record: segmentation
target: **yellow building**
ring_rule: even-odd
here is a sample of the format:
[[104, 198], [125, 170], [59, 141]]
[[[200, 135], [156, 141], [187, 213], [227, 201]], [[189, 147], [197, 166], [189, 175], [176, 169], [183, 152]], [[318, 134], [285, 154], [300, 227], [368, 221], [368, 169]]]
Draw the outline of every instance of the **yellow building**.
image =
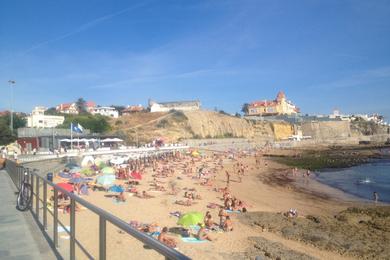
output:
[[300, 112], [299, 108], [292, 103], [292, 102], [287, 100], [284, 92], [280, 91], [277, 95], [276, 99], [271, 101], [267, 100], [261, 101], [256, 101], [251, 103], [247, 105], [246, 112], [246, 116], [261, 116], [284, 115], [289, 115], [296, 114]]

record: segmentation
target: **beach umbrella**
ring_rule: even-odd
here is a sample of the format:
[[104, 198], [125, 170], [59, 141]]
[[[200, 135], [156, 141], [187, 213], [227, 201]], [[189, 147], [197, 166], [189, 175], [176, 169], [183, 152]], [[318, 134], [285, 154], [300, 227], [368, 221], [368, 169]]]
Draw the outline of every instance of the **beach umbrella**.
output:
[[73, 162], [69, 162], [71, 163], [67, 163], [65, 166], [65, 168], [72, 169], [78, 167], [79, 169], [80, 166]]
[[85, 179], [80, 177], [75, 177], [77, 178], [73, 178], [69, 180], [69, 183], [75, 183], [73, 184], [78, 183], [83, 183], [87, 181]]
[[104, 167], [101, 171], [102, 173], [106, 175], [110, 175], [115, 174], [115, 169], [111, 167]]
[[134, 170], [131, 174], [131, 177], [134, 179], [138, 180], [142, 180], [142, 174], [141, 176], [140, 172], [134, 172]]
[[73, 190], [73, 185], [72, 185], [68, 183], [57, 183], [56, 185], [64, 189], [69, 192], [72, 192]]
[[115, 179], [115, 175], [102, 175], [104, 176], [99, 176], [97, 179], [97, 183], [104, 186], [109, 186], [113, 184], [116, 178]]
[[73, 176], [71, 175], [73, 174], [65, 172], [61, 172], [58, 174], [61, 178], [65, 178], [69, 179]]
[[82, 161], [81, 164], [82, 167], [87, 167], [95, 164], [95, 161], [93, 157], [91, 156], [85, 156]]
[[80, 167], [76, 167], [74, 168], [73, 168], [68, 172], [73, 173], [80, 173], [82, 169]]
[[194, 157], [196, 157], [200, 156], [200, 153], [197, 151], [193, 151], [191, 155]]
[[120, 186], [116, 185], [115, 185], [111, 187], [110, 187], [108, 191], [113, 192], [117, 192], [119, 193], [124, 192], [124, 188]]
[[86, 176], [91, 176], [95, 174], [95, 171], [91, 168], [84, 168], [79, 172], [82, 174]]
[[181, 216], [178, 221], [177, 224], [188, 228], [189, 227], [193, 225], [197, 225], [199, 223], [203, 223], [204, 217], [203, 213], [199, 212], [190, 212]]

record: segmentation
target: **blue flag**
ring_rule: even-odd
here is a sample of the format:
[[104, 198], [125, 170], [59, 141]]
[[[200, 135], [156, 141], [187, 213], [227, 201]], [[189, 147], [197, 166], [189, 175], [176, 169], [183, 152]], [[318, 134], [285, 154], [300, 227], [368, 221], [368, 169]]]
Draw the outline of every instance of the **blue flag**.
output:
[[76, 124], [71, 123], [71, 131], [78, 133], [83, 133], [84, 128], [79, 124], [76, 125]]

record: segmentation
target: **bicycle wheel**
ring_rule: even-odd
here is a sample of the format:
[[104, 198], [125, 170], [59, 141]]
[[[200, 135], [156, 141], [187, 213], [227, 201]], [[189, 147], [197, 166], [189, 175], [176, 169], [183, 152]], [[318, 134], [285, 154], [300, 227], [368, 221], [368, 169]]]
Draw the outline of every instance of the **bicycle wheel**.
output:
[[32, 191], [31, 186], [30, 184], [23, 183], [22, 187], [18, 195], [17, 202], [17, 207], [20, 211], [24, 211], [28, 210], [31, 204], [32, 195]]

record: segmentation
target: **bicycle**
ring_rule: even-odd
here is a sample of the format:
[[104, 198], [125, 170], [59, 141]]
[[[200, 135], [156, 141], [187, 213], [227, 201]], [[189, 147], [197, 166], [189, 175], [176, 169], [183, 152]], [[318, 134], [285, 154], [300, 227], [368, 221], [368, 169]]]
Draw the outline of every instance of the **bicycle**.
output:
[[28, 173], [26, 172], [25, 171], [24, 175], [20, 190], [19, 191], [17, 199], [17, 209], [21, 211], [25, 211], [27, 210], [31, 207], [32, 197], [32, 188], [30, 183], [28, 183], [28, 177], [27, 179]]

